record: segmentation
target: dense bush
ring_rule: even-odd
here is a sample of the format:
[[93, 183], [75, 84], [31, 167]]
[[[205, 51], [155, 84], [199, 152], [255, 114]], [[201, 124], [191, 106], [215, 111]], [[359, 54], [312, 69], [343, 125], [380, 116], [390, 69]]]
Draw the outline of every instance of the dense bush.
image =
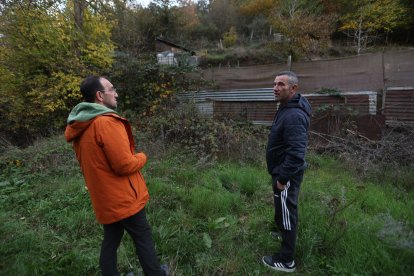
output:
[[223, 43], [224, 47], [228, 48], [235, 45], [237, 41], [237, 33], [235, 27], [231, 27], [230, 30], [223, 35]]
[[140, 128], [138, 132], [140, 139], [144, 139], [143, 143], [147, 145], [156, 141], [161, 141], [162, 147], [154, 147], [160, 150], [174, 146], [178, 146], [187, 151], [192, 153], [199, 158], [199, 161], [211, 161], [217, 159], [229, 159], [241, 161], [251, 161], [258, 162], [263, 159], [265, 152], [265, 138], [267, 134], [267, 130], [265, 127], [252, 125], [247, 122], [238, 122], [229, 120], [225, 121], [219, 121], [203, 116], [199, 113], [195, 104], [191, 102], [185, 103], [180, 103], [168, 102], [173, 106], [160, 111], [156, 116], [148, 117], [140, 120]]
[[196, 83], [193, 79], [186, 78], [185, 74], [196, 71], [196, 68], [187, 66], [176, 67], [172, 66], [164, 66], [157, 64], [154, 57], [147, 57], [139, 60], [125, 54], [118, 54], [113, 72], [110, 77], [112, 82], [117, 88], [119, 92], [119, 109], [131, 115], [136, 113], [143, 114], [153, 113], [157, 107], [166, 99], [170, 98], [174, 93], [185, 90], [197, 90]]
[[[412, 144], [414, 137], [414, 130], [412, 126], [408, 125], [402, 125], [398, 127], [384, 129], [381, 140], [371, 140], [345, 127], [330, 135], [319, 133], [311, 133], [311, 140], [312, 149], [319, 153], [334, 156], [342, 161], [348, 168], [356, 173], [362, 178], [371, 180], [380, 183], [393, 182], [396, 186], [411, 190], [414, 189], [413, 173], [414, 155], [414, 147]], [[347, 123], [352, 124], [352, 120]]]
[[30, 146], [24, 149], [19, 148], [11, 145], [3, 150], [0, 156], [0, 171], [1, 175], [0, 182], [6, 185], [11, 184], [21, 184], [33, 178], [45, 177], [56, 174], [62, 175], [73, 174], [74, 171], [78, 171], [78, 165], [73, 152], [71, 145], [66, 142], [63, 135], [46, 138], [42, 138], [35, 142]]
[[85, 8], [83, 22], [83, 29], [79, 30], [75, 25], [74, 19], [70, 10], [54, 6], [52, 2], [34, 4], [29, 1], [23, 1], [19, 4], [15, 1], [8, 1], [13, 3], [4, 6], [0, 18], [0, 32], [1, 36], [0, 51], [0, 90], [2, 94], [0, 101], [0, 135], [5, 136], [14, 144], [23, 145], [29, 144], [39, 136], [49, 135], [64, 125], [67, 114], [73, 104], [80, 100], [79, 83], [83, 77], [89, 74], [102, 74], [111, 67], [114, 44], [110, 41], [111, 23], [102, 16]]
[[289, 54], [288, 50], [282, 44], [270, 43], [265, 43], [263, 42], [252, 45], [249, 47], [233, 47], [229, 48], [224, 51], [218, 50], [210, 50], [201, 55], [200, 62], [200, 67], [205, 68], [212, 66], [230, 66], [234, 67], [241, 66], [245, 66], [260, 65], [274, 63], [282, 63], [286, 62], [286, 58]]

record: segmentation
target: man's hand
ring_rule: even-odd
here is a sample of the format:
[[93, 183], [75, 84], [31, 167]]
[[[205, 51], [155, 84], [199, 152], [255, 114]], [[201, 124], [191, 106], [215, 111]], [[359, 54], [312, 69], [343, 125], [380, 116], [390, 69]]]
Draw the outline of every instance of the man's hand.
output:
[[286, 189], [286, 185], [282, 184], [281, 182], [277, 181], [276, 185], [277, 183], [277, 188], [278, 190], [282, 190], [282, 191]]

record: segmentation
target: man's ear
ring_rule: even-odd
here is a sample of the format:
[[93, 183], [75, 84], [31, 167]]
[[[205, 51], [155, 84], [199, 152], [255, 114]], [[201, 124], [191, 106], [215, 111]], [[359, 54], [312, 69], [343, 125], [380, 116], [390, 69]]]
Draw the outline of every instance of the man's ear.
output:
[[102, 94], [101, 93], [103, 92], [99, 91], [96, 91], [95, 96], [95, 98], [98, 102], [102, 102], [103, 100]]

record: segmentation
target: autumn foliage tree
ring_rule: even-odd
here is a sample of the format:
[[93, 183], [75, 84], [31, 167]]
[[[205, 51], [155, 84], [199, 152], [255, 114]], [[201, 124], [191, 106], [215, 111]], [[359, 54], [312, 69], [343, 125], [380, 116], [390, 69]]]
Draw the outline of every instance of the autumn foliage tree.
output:
[[278, 6], [273, 10], [271, 22], [275, 30], [276, 31], [282, 33], [285, 37], [285, 43], [294, 56], [301, 55], [309, 56], [315, 52], [322, 51], [328, 47], [331, 41], [330, 36], [334, 30], [335, 14], [324, 14], [324, 8], [321, 1], [301, 0], [279, 0]]
[[399, 0], [356, 0], [354, 1], [345, 1], [341, 4], [347, 12], [342, 15], [340, 19], [341, 23], [340, 30], [344, 32], [353, 39], [356, 50], [358, 54], [362, 53], [379, 35], [384, 35], [387, 42], [388, 34], [393, 31], [398, 27], [405, 23], [403, 19], [405, 14], [406, 10]]
[[15, 142], [23, 144], [40, 135], [49, 133], [65, 125], [65, 119], [72, 105], [80, 100], [79, 83], [85, 75], [108, 71], [112, 63], [113, 44], [110, 39], [111, 24], [101, 16], [86, 8], [82, 13], [82, 29], [75, 25], [74, 7], [73, 2], [69, 1], [64, 9], [57, 3], [36, 1], [16, 1], [16, 5], [11, 5], [2, 11], [0, 30], [1, 36], [0, 53], [0, 90], [2, 94], [0, 101], [0, 126], [4, 135]]
[[266, 31], [270, 36], [272, 33], [272, 25], [271, 23], [273, 15], [273, 11], [278, 4], [280, 0], [257, 0], [253, 1], [252, 0], [244, 2], [239, 9], [241, 16], [244, 20], [247, 28], [249, 32], [249, 38], [251, 42], [256, 34], [263, 35]]

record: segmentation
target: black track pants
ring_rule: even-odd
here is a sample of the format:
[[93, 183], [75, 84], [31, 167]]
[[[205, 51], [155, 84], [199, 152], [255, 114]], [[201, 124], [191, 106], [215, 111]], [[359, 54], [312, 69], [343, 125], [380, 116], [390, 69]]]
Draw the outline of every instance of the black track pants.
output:
[[287, 182], [285, 190], [281, 191], [276, 188], [276, 181], [278, 177], [277, 175], [273, 176], [274, 208], [275, 206], [275, 222], [282, 235], [282, 244], [279, 253], [277, 254], [281, 261], [289, 262], [293, 260], [295, 252], [297, 234], [298, 214], [298, 198], [301, 184], [303, 177], [303, 171], [299, 174], [294, 176]]

